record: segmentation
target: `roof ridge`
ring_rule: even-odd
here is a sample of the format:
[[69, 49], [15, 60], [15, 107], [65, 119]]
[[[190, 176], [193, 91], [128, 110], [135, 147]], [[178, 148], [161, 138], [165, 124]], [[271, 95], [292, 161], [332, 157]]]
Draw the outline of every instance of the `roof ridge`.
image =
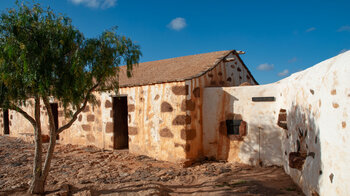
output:
[[[222, 50], [220, 51], [209, 52], [203, 53], [193, 54], [191, 55], [181, 56], [168, 58], [157, 60], [148, 61], [139, 63], [140, 64], [154, 62], [164, 61], [168, 60], [172, 60], [180, 58], [192, 57], [201, 55], [212, 54], [210, 53], [226, 52], [228, 53], [236, 50]], [[123, 66], [119, 66], [122, 67], [127, 66], [125, 65], [121, 65]], [[218, 58], [217, 59], [224, 57], [222, 56]]]

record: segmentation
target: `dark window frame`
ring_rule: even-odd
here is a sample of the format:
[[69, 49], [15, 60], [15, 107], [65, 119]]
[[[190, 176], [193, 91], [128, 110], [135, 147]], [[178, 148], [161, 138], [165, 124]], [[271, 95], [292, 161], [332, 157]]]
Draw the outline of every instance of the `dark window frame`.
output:
[[230, 119], [232, 120], [226, 120], [227, 135], [240, 135], [239, 127], [240, 127], [242, 120], [236, 120]]

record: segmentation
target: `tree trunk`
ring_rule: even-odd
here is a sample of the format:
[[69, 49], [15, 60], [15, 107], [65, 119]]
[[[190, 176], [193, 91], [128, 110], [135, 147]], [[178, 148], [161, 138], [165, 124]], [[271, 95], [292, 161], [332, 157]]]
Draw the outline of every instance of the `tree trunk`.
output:
[[44, 103], [48, 112], [49, 121], [50, 129], [50, 139], [49, 146], [47, 152], [45, 161], [44, 166], [43, 174], [42, 176], [45, 184], [50, 168], [51, 162], [51, 161], [53, 157], [54, 150], [56, 142], [57, 133], [56, 132], [58, 127], [55, 126], [54, 118], [49, 101], [48, 100], [45, 96], [44, 99], [43, 97]]
[[42, 177], [45, 184], [50, 168], [51, 162], [51, 161], [53, 157], [53, 154], [56, 142], [56, 134], [50, 134], [50, 139], [49, 146], [47, 152], [45, 161], [44, 166]]
[[29, 189], [28, 192], [32, 194], [43, 194], [45, 190], [44, 188], [45, 184], [45, 183], [41, 177], [34, 179], [31, 184]]
[[48, 112], [50, 129], [50, 139], [49, 146], [47, 152], [43, 170], [42, 167], [42, 146], [40, 114], [40, 98], [35, 98], [35, 119], [36, 123], [35, 134], [35, 156], [34, 163], [33, 176], [31, 184], [28, 192], [32, 194], [43, 194], [45, 190], [44, 189], [47, 177], [48, 176], [56, 142], [56, 138], [59, 133], [66, 129], [70, 127], [77, 118], [80, 112], [86, 107], [90, 93], [99, 85], [97, 83], [93, 88], [89, 90], [89, 92], [84, 101], [83, 106], [78, 109], [74, 114], [73, 117], [69, 123], [59, 128], [55, 126], [54, 119], [49, 101], [47, 97], [43, 97], [44, 104]]
[[40, 110], [40, 99], [36, 97], [35, 100], [35, 116], [36, 126], [34, 130], [35, 138], [35, 153], [34, 158], [33, 175], [30, 187], [28, 191], [29, 193], [34, 194], [39, 194], [44, 193], [44, 183], [42, 180], [42, 144], [41, 131]]

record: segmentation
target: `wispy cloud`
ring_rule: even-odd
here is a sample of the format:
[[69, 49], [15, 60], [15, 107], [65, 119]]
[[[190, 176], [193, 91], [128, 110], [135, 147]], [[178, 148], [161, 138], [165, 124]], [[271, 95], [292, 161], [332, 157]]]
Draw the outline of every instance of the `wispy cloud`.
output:
[[185, 19], [181, 17], [178, 17], [174, 19], [168, 24], [168, 28], [178, 31], [179, 31], [186, 27], [187, 26], [186, 21]]
[[282, 77], [288, 75], [289, 74], [289, 70], [287, 69], [283, 70], [283, 71], [278, 73], [278, 76]]
[[316, 30], [316, 28], [315, 27], [311, 27], [307, 29], [306, 28], [306, 32], [311, 32]]
[[350, 26], [349, 25], [345, 25], [341, 27], [336, 31], [341, 32], [350, 32]]
[[288, 60], [288, 63], [293, 63], [297, 61], [298, 59], [296, 57], [292, 57], [294, 58]]
[[113, 7], [117, 4], [117, 0], [68, 0], [77, 5], [81, 4], [91, 8], [94, 8], [105, 9]]
[[264, 71], [268, 71], [273, 69], [274, 67], [274, 65], [273, 64], [263, 63], [265, 64], [261, 64], [257, 66], [257, 70]]

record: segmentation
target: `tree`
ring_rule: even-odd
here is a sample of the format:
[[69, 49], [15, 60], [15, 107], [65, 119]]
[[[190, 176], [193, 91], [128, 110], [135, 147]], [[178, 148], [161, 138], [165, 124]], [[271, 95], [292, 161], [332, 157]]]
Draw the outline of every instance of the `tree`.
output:
[[[49, 8], [44, 9], [38, 4], [31, 5], [16, 2], [17, 7], [3, 12], [0, 19], [0, 108], [13, 110], [23, 115], [33, 125], [35, 138], [35, 154], [33, 166], [33, 175], [29, 190], [30, 193], [44, 193], [45, 182], [49, 172], [57, 135], [72, 125], [88, 103], [95, 103], [95, 98], [93, 92], [97, 90], [113, 90], [118, 91], [118, 65], [125, 63], [127, 67], [127, 75], [131, 76], [132, 67], [139, 62], [141, 54], [139, 46], [134, 44], [129, 38], [117, 35], [116, 28], [103, 32], [98, 38], [84, 38], [83, 34], [72, 25], [71, 21], [68, 17], [56, 14]], [[40, 113], [40, 106], [43, 103], [48, 113], [50, 130], [49, 131], [50, 139], [44, 164], [42, 158], [42, 147]], [[66, 117], [70, 119], [68, 123], [60, 127], [55, 127], [54, 119], [50, 104], [49, 99], [54, 99], [63, 105]], [[23, 107], [34, 107], [34, 116], [26, 112]]]

